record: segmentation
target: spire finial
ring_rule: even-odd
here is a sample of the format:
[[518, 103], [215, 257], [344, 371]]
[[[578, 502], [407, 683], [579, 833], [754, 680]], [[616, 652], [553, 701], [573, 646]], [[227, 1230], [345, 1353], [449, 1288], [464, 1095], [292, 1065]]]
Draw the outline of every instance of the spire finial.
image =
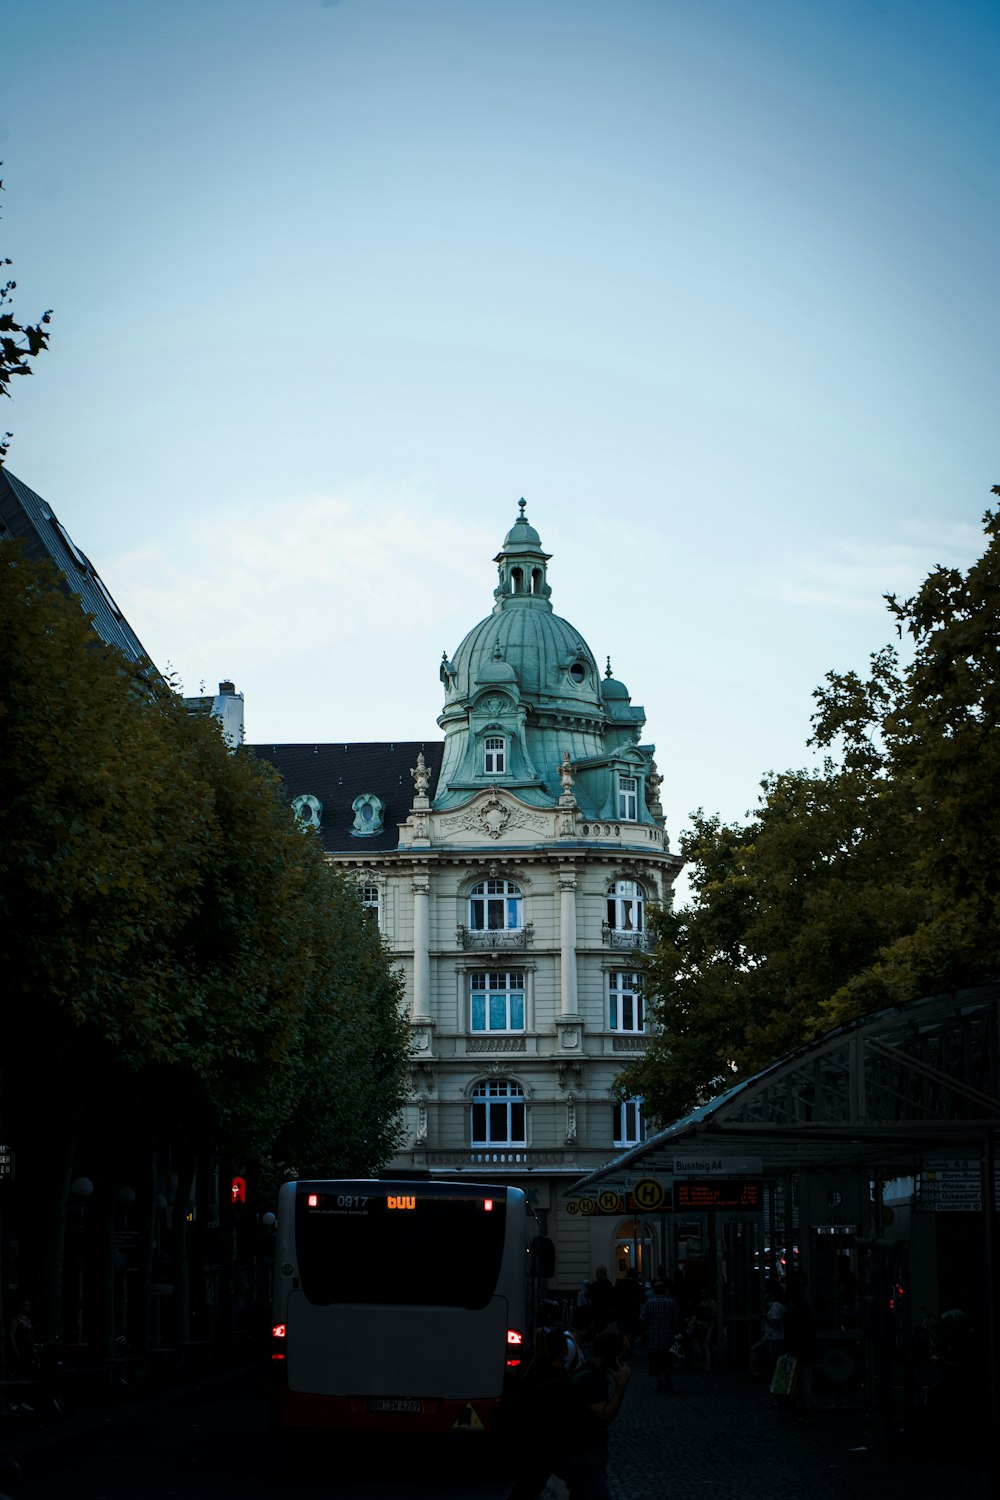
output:
[[518, 519], [520, 521], [525, 521], [526, 500], [522, 497], [518, 502], [519, 509], [520, 513]]
[[605, 676], [610, 679], [613, 675], [611, 665], [610, 656], [608, 655], [606, 659], [607, 664]]

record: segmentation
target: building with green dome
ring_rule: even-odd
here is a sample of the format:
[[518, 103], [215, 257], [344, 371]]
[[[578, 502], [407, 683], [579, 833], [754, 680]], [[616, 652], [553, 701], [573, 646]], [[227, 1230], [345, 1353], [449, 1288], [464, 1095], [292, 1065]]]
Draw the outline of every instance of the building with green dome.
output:
[[527, 1190], [556, 1249], [558, 1286], [575, 1289], [600, 1263], [623, 1273], [643, 1252], [632, 1220], [570, 1213], [564, 1188], [644, 1136], [641, 1101], [618, 1101], [614, 1078], [647, 1042], [638, 960], [646, 944], [646, 912], [651, 903], [668, 903], [682, 861], [668, 849], [653, 745], [642, 742], [646, 716], [608, 666], [603, 675], [584, 636], [552, 608], [547, 554], [522, 502], [495, 561], [499, 573], [491, 610], [440, 663], [442, 741], [341, 745], [261, 745], [253, 748], [281, 771], [299, 818], [321, 838], [332, 860], [352, 874], [404, 976], [413, 1047], [412, 1085], [405, 1144], [393, 1167], [510, 1181]]

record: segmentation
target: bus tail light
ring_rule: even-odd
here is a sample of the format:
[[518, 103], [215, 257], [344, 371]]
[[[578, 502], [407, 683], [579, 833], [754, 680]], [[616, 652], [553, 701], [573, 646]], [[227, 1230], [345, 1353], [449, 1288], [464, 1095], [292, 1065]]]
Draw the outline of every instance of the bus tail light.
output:
[[271, 1360], [276, 1361], [284, 1361], [286, 1357], [287, 1325], [283, 1323], [277, 1323], [272, 1326], [271, 1335]]
[[523, 1361], [521, 1356], [524, 1340], [523, 1333], [515, 1329], [508, 1329], [506, 1337], [507, 1349], [507, 1357], [506, 1364], [508, 1369], [518, 1369]]

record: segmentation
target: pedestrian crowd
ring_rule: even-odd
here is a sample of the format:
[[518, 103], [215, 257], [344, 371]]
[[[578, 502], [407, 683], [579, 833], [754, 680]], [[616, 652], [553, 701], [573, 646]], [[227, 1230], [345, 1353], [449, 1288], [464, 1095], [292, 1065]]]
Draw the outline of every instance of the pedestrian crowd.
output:
[[555, 1303], [541, 1310], [552, 1320], [537, 1331], [532, 1361], [508, 1394], [501, 1422], [502, 1435], [510, 1438], [518, 1476], [506, 1500], [535, 1500], [555, 1478], [572, 1500], [610, 1500], [607, 1474], [608, 1432], [623, 1403], [631, 1376], [628, 1355], [640, 1341], [644, 1342], [657, 1392], [670, 1393], [674, 1364], [698, 1359], [709, 1369], [716, 1316], [715, 1304], [707, 1295], [692, 1304], [661, 1271], [648, 1294], [634, 1270], [612, 1284], [605, 1267], [598, 1266], [593, 1280], [583, 1285], [567, 1325]]
[[[651, 1287], [645, 1288], [633, 1270], [612, 1284], [605, 1267], [598, 1266], [593, 1280], [582, 1286], [568, 1320], [558, 1304], [544, 1304], [531, 1361], [505, 1400], [500, 1427], [514, 1457], [517, 1479], [505, 1500], [533, 1500], [542, 1494], [567, 1494], [570, 1500], [611, 1500], [607, 1474], [608, 1431], [623, 1404], [631, 1376], [629, 1355], [640, 1344], [647, 1355], [649, 1375], [658, 1393], [671, 1394], [674, 1370], [682, 1365], [709, 1372], [717, 1347], [718, 1308], [707, 1286], [690, 1291], [681, 1272], [672, 1281], [661, 1267]], [[805, 1278], [794, 1273], [786, 1287], [774, 1277], [767, 1283], [762, 1311], [762, 1338], [751, 1348], [748, 1378], [769, 1382], [778, 1411], [791, 1420], [804, 1417], [811, 1397], [809, 1374], [816, 1355], [815, 1322], [805, 1294]]]

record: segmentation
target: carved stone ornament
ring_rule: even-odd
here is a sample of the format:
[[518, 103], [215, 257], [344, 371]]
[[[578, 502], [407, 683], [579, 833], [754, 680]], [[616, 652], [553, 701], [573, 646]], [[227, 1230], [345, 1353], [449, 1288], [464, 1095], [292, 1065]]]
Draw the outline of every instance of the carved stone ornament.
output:
[[569, 752], [565, 750], [562, 762], [559, 767], [559, 774], [563, 791], [567, 793], [571, 791], [575, 780], [575, 775], [572, 766]]
[[[438, 835], [444, 839], [463, 831], [486, 832], [495, 839], [507, 826], [530, 829], [540, 835], [546, 835], [551, 829], [551, 818], [544, 814], [536, 814], [516, 805], [508, 806], [503, 803], [498, 788], [491, 788], [491, 797], [485, 804], [440, 818], [436, 824]], [[491, 831], [488, 817], [499, 823], [496, 834]]]
[[410, 1039], [413, 1048], [416, 1052], [429, 1050], [430, 1042], [430, 1031], [421, 1028], [411, 1030]]
[[426, 796], [432, 774], [428, 768], [422, 751], [418, 753], [416, 768], [412, 768], [410, 773], [418, 796]]
[[511, 812], [494, 788], [486, 801], [478, 810], [476, 816], [477, 823], [491, 839], [498, 839], [510, 822]]
[[417, 1118], [417, 1125], [415, 1141], [415, 1145], [426, 1145], [428, 1132], [428, 1115], [426, 1102], [422, 1098], [418, 1101]]

